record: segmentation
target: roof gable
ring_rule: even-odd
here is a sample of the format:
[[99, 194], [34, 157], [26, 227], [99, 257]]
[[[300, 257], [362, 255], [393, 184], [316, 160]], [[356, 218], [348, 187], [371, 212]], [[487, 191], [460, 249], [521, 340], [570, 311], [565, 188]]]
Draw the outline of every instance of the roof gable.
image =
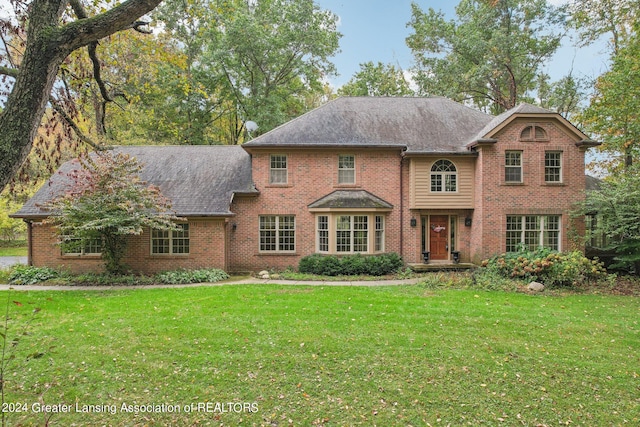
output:
[[[159, 187], [163, 195], [171, 200], [173, 210], [180, 216], [222, 216], [231, 215], [230, 204], [234, 193], [258, 193], [253, 186], [250, 157], [240, 146], [125, 146], [115, 148], [114, 151], [128, 154], [136, 158], [143, 166], [140, 176], [142, 180]], [[67, 174], [77, 167], [78, 162], [70, 161], [65, 163], [35, 195], [13, 217], [37, 217], [48, 216], [48, 212], [39, 207], [68, 190], [68, 181]]]
[[309, 209], [361, 209], [384, 210], [390, 210], [394, 206], [374, 195], [364, 190], [337, 190], [308, 205]]
[[521, 103], [521, 104], [495, 117], [489, 122], [475, 135], [468, 142], [467, 146], [473, 146], [480, 142], [492, 141], [493, 137], [517, 118], [529, 118], [533, 119], [548, 118], [555, 120], [561, 123], [567, 131], [573, 135], [579, 141], [588, 142], [592, 142], [585, 134], [558, 113], [531, 104]]

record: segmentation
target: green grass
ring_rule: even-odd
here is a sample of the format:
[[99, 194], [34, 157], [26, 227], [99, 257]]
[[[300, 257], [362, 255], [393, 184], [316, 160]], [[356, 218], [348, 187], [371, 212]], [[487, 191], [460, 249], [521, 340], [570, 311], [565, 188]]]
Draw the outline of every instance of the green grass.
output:
[[[48, 425], [66, 426], [121, 425], [263, 425], [267, 426], [312, 425], [343, 426], [474, 425], [570, 425], [579, 426], [639, 425], [640, 421], [640, 298], [596, 295], [551, 296], [469, 290], [441, 290], [419, 286], [375, 287], [312, 287], [257, 285], [138, 290], [39, 292], [10, 292], [10, 305], [10, 340], [32, 318], [28, 335], [22, 336], [6, 373], [5, 402], [26, 402], [29, 412], [7, 414], [11, 425], [44, 425], [43, 415], [31, 412], [33, 403], [84, 405], [116, 405], [115, 413], [55, 414]], [[122, 413], [122, 404], [195, 405], [208, 402], [256, 403], [258, 412]], [[34, 306], [42, 310], [32, 316]]]
[[19, 246], [15, 247], [0, 247], [0, 256], [27, 256], [27, 250], [26, 246]]

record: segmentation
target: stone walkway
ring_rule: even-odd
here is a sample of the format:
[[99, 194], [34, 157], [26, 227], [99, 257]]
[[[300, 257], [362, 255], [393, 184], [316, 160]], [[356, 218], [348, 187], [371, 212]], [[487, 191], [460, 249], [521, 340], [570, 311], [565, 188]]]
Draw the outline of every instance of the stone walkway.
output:
[[33, 291], [91, 291], [149, 289], [170, 288], [187, 288], [191, 287], [216, 286], [259, 284], [295, 285], [296, 286], [356, 286], [367, 287], [386, 286], [409, 285], [418, 283], [422, 279], [418, 278], [399, 280], [348, 281], [306, 281], [284, 280], [273, 280], [252, 278], [240, 279], [242, 280], [227, 281], [212, 283], [204, 283], [180, 285], [159, 285], [137, 286], [52, 286], [30, 285], [18, 285], [14, 286], [3, 284], [0, 285], [0, 290]]

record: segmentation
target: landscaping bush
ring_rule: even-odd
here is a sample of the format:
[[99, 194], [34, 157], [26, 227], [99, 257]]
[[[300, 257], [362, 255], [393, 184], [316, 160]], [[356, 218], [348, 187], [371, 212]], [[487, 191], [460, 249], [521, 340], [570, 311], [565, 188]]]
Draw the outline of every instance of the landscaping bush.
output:
[[46, 267], [37, 267], [21, 265], [17, 265], [12, 268], [8, 278], [9, 284], [16, 285], [30, 285], [41, 282], [60, 277], [60, 273], [53, 269]]
[[67, 284], [91, 286], [137, 286], [150, 285], [154, 283], [154, 278], [142, 275], [126, 274], [93, 273], [88, 273], [75, 276], [69, 276], [67, 279]]
[[201, 283], [211, 283], [221, 281], [229, 278], [229, 275], [224, 271], [217, 269], [210, 269], [188, 270], [180, 269], [182, 270], [177, 270], [160, 273], [155, 276], [156, 281], [165, 284], [178, 284]]
[[392, 273], [396, 271], [404, 265], [402, 258], [396, 253], [385, 254], [369, 256], [358, 254], [341, 256], [316, 254], [304, 257], [300, 261], [298, 269], [300, 273], [306, 273], [329, 276], [348, 275], [365, 275], [380, 276]]
[[525, 251], [503, 254], [492, 258], [483, 262], [483, 268], [490, 274], [497, 274], [502, 277], [507, 278], [541, 282], [546, 286], [558, 286], [579, 284], [586, 281], [602, 279], [607, 276], [606, 270], [599, 261], [587, 259], [581, 252], [569, 252], [565, 253], [555, 252], [545, 249], [534, 251]]

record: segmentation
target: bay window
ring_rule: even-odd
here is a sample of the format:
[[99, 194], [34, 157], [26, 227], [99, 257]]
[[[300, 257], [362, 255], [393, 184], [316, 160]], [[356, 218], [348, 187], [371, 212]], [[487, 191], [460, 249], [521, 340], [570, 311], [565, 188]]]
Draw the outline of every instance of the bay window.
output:
[[349, 254], [354, 253], [377, 253], [384, 252], [385, 241], [384, 232], [385, 216], [368, 213], [351, 214], [335, 213], [331, 214], [316, 215], [316, 247], [318, 252], [323, 253]]

